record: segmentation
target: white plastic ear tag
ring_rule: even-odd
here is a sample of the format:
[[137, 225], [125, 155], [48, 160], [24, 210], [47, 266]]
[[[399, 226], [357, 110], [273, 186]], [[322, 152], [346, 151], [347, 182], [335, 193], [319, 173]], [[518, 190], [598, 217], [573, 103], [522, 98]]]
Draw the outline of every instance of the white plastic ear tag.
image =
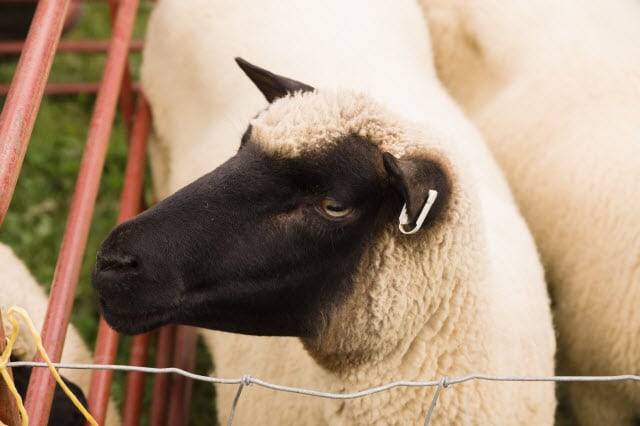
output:
[[427, 199], [417, 219], [415, 228], [409, 231], [404, 230], [404, 226], [409, 223], [406, 211], [406, 202], [403, 208], [399, 217], [399, 230], [404, 234], [408, 235], [416, 233], [420, 229], [437, 197], [438, 194], [436, 190], [429, 190]]

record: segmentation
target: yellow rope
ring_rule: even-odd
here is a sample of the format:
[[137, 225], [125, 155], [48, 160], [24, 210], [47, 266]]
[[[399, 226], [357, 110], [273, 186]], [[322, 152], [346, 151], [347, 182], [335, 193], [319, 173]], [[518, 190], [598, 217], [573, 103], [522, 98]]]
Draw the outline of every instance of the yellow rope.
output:
[[0, 356], [0, 374], [4, 380], [10, 392], [15, 398], [22, 421], [22, 426], [28, 426], [28, 417], [22, 401], [22, 399], [16, 388], [14, 383], [10, 376], [6, 366], [7, 362], [9, 361], [13, 346], [17, 338], [18, 325], [13, 317], [9, 319], [13, 326], [13, 331], [10, 337], [6, 338], [6, 346], [3, 352]]
[[22, 308], [13, 305], [7, 312], [7, 316], [13, 327], [12, 335], [7, 339], [7, 345], [4, 351], [0, 357], [0, 372], [10, 391], [16, 400], [22, 420], [22, 426], [28, 426], [28, 417], [21, 398], [9, 376], [6, 365], [10, 358], [11, 351], [18, 335], [19, 326], [15, 316], [16, 313], [20, 315], [27, 325], [32, 335], [40, 354], [48, 366], [55, 379], [65, 393], [92, 426], [99, 426], [96, 421], [70, 390], [64, 382], [53, 365], [44, 348], [40, 337], [31, 319], [26, 311]]

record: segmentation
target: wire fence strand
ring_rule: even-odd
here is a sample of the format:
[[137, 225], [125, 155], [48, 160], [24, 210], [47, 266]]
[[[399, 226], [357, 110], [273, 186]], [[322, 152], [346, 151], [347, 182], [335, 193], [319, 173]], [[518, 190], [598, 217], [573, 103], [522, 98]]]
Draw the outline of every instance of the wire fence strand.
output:
[[424, 426], [428, 426], [429, 424], [439, 396], [442, 389], [448, 387], [449, 383], [448, 379], [445, 375], [439, 382], [435, 393], [432, 399], [432, 401], [429, 407], [425, 421]]
[[242, 381], [239, 385], [237, 392], [234, 398], [228, 419], [227, 426], [232, 426], [232, 424], [238, 402], [245, 385], [248, 386], [251, 384], [251, 375], [244, 375]]
[[[398, 387], [431, 387], [438, 386], [447, 387], [473, 380], [490, 381], [529, 382], [589, 382], [640, 381], [640, 375], [629, 374], [608, 376], [507, 376], [483, 374], [471, 374], [455, 378], [442, 377], [438, 380], [418, 381], [400, 380], [350, 393], [334, 393], [276, 384], [259, 379], [247, 374], [238, 378], [221, 378], [196, 374], [179, 368], [171, 367], [162, 368], [152, 367], [106, 364], [53, 363], [53, 367], [65, 369], [85, 369], [96, 370], [133, 371], [152, 374], [178, 374], [191, 379], [210, 383], [248, 386], [255, 385], [274, 390], [326, 398], [343, 400], [359, 398]], [[8, 367], [47, 367], [47, 363], [26, 361], [14, 361], [6, 363]]]
[[[190, 379], [216, 384], [231, 385], [237, 385], [238, 387], [229, 415], [227, 425], [231, 426], [240, 397], [244, 388], [251, 385], [255, 385], [274, 390], [331, 399], [343, 400], [359, 398], [399, 387], [437, 387], [435, 393], [429, 406], [424, 425], [429, 425], [441, 391], [453, 385], [475, 380], [486, 381], [513, 382], [591, 382], [640, 381], [640, 376], [631, 374], [607, 376], [507, 376], [483, 374], [471, 374], [455, 378], [442, 377], [438, 380], [418, 381], [400, 380], [350, 393], [335, 393], [294, 387], [272, 383], [254, 377], [248, 374], [238, 378], [222, 378], [196, 374], [176, 367], [168, 367], [164, 368], [124, 365], [104, 364], [52, 363], [54, 367], [64, 369], [108, 370], [154, 374], [177, 374]], [[46, 363], [42, 362], [20, 361], [6, 362], [6, 367], [47, 367]]]

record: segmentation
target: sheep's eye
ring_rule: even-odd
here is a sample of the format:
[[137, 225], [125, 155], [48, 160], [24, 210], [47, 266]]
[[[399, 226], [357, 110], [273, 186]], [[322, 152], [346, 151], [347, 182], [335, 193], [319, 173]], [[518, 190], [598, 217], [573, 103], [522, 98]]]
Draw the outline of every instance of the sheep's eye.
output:
[[323, 199], [319, 204], [318, 208], [327, 216], [331, 218], [343, 218], [349, 215], [353, 210], [353, 208], [345, 206], [344, 204], [332, 198], [327, 198]]

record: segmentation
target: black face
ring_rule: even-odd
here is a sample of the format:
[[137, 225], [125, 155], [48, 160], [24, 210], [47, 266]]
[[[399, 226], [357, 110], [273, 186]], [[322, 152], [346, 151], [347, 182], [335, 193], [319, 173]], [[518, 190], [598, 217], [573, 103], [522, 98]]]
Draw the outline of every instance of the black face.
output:
[[382, 224], [397, 220], [402, 200], [397, 192], [389, 188], [381, 151], [371, 143], [354, 137], [346, 138], [322, 152], [293, 159], [273, 157], [252, 143], [247, 135], [238, 153], [221, 166], [135, 218], [116, 227], [100, 247], [93, 275], [93, 284], [98, 291], [103, 316], [116, 330], [126, 333], [143, 332], [167, 323], [180, 323], [246, 334], [312, 336], [318, 331], [319, 318], [350, 294], [350, 280], [361, 254], [363, 245], [380, 231]]
[[[250, 127], [242, 138], [240, 151], [224, 164], [135, 218], [116, 227], [100, 247], [92, 277], [93, 284], [99, 293], [102, 313], [111, 326], [124, 333], [140, 333], [168, 323], [180, 323], [245, 334], [314, 337], [331, 317], [331, 310], [350, 295], [352, 277], [365, 245], [378, 236], [385, 224], [396, 221], [404, 201], [410, 222], [414, 225], [430, 189], [436, 189], [439, 195], [423, 228], [433, 224], [447, 202], [450, 191], [448, 179], [439, 164], [427, 158], [398, 159], [381, 151], [371, 143], [354, 136], [346, 137], [322, 151], [295, 158], [280, 158], [263, 151], [252, 142]], [[238, 64], [270, 102], [294, 92], [312, 92], [314, 87], [273, 73], [237, 58]]]

